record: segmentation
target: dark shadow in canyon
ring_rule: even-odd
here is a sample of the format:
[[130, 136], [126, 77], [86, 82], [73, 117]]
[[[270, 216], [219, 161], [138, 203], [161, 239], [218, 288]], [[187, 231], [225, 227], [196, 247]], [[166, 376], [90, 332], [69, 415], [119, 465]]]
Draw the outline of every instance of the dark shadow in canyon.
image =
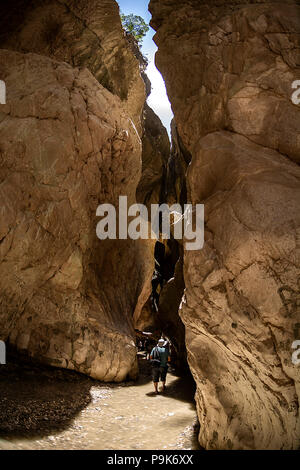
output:
[[[195, 382], [189, 370], [188, 370], [183, 374], [179, 374], [174, 367], [170, 367], [167, 377], [166, 384], [166, 390], [161, 394], [164, 396], [176, 400], [182, 401], [190, 404], [191, 409], [195, 410], [195, 404], [194, 397], [196, 389]], [[151, 366], [150, 362], [145, 359], [141, 358], [139, 360], [139, 366], [140, 374], [138, 379], [135, 383], [136, 386], [141, 386], [151, 382], [152, 384], [152, 373]], [[146, 396], [155, 398], [156, 394], [152, 392], [146, 393]], [[170, 373], [177, 378], [169, 384]]]
[[[65, 430], [72, 426], [75, 417], [92, 402], [91, 387], [97, 385], [108, 387], [112, 390], [121, 384], [99, 382], [79, 373], [64, 369], [60, 369], [34, 362], [26, 357], [8, 348], [8, 360], [6, 365], [1, 366], [0, 373], [0, 438], [7, 439], [21, 438], [27, 440], [42, 438]], [[191, 409], [195, 410], [194, 396], [195, 384], [191, 376], [187, 375], [183, 377], [179, 377], [172, 381], [164, 393], [167, 398], [189, 403]], [[121, 385], [125, 387], [137, 387], [152, 382], [150, 362], [139, 358], [140, 374], [136, 382], [128, 381]], [[151, 399], [151, 393], [144, 394], [144, 401]], [[172, 375], [176, 375], [172, 368]]]
[[27, 438], [47, 436], [54, 431], [60, 431], [67, 428], [71, 423], [74, 417], [91, 402], [90, 390], [95, 381], [87, 376], [71, 371], [38, 364], [14, 352], [8, 350], [8, 361], [6, 365], [1, 366], [0, 373], [0, 437], [20, 437]]
[[[179, 377], [169, 385], [167, 384], [165, 392], [160, 392], [163, 396], [184, 402], [190, 403], [191, 409], [195, 410], [194, 398], [195, 388], [195, 383], [191, 377], [187, 376], [188, 377]], [[155, 392], [150, 392], [145, 395], [150, 396], [156, 396]]]

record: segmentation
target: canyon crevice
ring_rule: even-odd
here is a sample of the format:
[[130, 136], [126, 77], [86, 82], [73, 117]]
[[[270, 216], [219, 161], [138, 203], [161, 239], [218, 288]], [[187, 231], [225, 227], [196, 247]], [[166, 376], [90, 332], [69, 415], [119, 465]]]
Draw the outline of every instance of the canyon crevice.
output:
[[[199, 442], [204, 449], [297, 449], [300, 445], [300, 370], [291, 361], [293, 341], [300, 340], [300, 139], [300, 107], [291, 101], [293, 81], [300, 80], [300, 1], [151, 0], [150, 7], [158, 50], [155, 61], [164, 78], [174, 114], [171, 149], [166, 129], [145, 102], [151, 88], [140, 55], [122, 30], [118, 5], [114, 0], [11, 0], [0, 5], [0, 79], [6, 82], [7, 104], [0, 107], [0, 338], [16, 350], [46, 364], [75, 370], [100, 380], [119, 382], [138, 375], [134, 329], [151, 328], [169, 333], [178, 356], [187, 361], [197, 387], [195, 398], [200, 425]], [[202, 250], [187, 251], [181, 241], [164, 241], [167, 276], [160, 294], [158, 314], [151, 312], [151, 279], [154, 268], [155, 240], [98, 240], [96, 208], [106, 202], [118, 207], [119, 195], [128, 196], [128, 206], [134, 203], [205, 204], [205, 243]]]

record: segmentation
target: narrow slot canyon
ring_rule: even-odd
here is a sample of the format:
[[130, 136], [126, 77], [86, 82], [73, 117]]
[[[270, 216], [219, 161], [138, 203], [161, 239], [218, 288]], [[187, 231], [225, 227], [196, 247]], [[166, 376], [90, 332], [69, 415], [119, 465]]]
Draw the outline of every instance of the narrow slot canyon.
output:
[[[145, 56], [139, 39], [125, 29], [121, 0], [3, 0], [0, 6], [0, 85], [5, 84], [5, 101], [0, 94], [0, 343], [5, 346], [6, 358], [0, 353], [0, 449], [128, 450], [300, 450], [300, 169], [300, 1], [232, 0], [151, 0], [148, 6], [156, 45], [155, 64], [163, 78], [173, 115], [170, 127], [151, 107], [155, 87], [147, 73], [154, 64]], [[165, 354], [170, 357], [165, 390], [155, 388], [153, 352], [163, 337]], [[152, 223], [153, 207], [167, 206], [169, 227], [163, 211]], [[205, 215], [197, 216], [200, 205]]]

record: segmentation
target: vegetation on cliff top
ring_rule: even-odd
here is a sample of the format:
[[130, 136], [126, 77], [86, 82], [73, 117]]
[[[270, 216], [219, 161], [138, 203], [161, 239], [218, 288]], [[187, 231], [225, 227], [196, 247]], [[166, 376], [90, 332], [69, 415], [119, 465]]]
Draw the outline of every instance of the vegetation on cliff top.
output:
[[149, 26], [141, 16], [136, 15], [132, 14], [126, 15], [122, 13], [121, 12], [120, 18], [121, 16], [121, 21], [124, 29], [127, 33], [132, 34], [139, 44], [141, 43], [144, 37], [147, 33], [149, 30]]

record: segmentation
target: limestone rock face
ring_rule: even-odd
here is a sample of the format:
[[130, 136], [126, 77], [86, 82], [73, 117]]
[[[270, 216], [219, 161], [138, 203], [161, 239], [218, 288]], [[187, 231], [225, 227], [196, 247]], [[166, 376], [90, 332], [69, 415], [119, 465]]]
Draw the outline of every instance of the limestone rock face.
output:
[[158, 116], [154, 112], [146, 103], [144, 110], [144, 129], [142, 141], [143, 150], [142, 153], [142, 175], [137, 190], [137, 201], [146, 205], [149, 211], [151, 204], [159, 204], [163, 197], [162, 192], [164, 188], [165, 176], [168, 159], [170, 155], [170, 144], [168, 135]]
[[172, 341], [172, 347], [175, 353], [174, 355], [173, 362], [178, 370], [184, 372], [188, 369], [186, 356], [185, 337], [185, 329], [182, 321], [178, 313], [185, 286], [183, 276], [183, 260], [180, 256], [175, 266], [174, 276], [163, 286], [159, 299], [159, 311], [157, 321], [161, 328], [161, 330], [167, 332]]
[[125, 240], [99, 240], [96, 235], [96, 226], [100, 219], [95, 214], [100, 203], [111, 203], [118, 206], [118, 195], [127, 195], [129, 204], [134, 203], [136, 189], [141, 173], [141, 142], [135, 127], [120, 99], [113, 95], [98, 82], [87, 68], [80, 69], [44, 56], [29, 53], [25, 54], [0, 49], [0, 76], [6, 83], [8, 103], [0, 108], [0, 196], [1, 214], [0, 237], [0, 324], [1, 338], [38, 359], [55, 365], [77, 370], [105, 381], [120, 381], [137, 372], [132, 316], [146, 285], [150, 284], [153, 261], [148, 260], [149, 249], [144, 242]]
[[165, 195], [166, 199], [170, 205], [178, 203], [183, 204], [187, 203], [186, 174], [187, 167], [191, 160], [191, 156], [188, 151], [184, 148], [176, 126], [174, 118], [171, 123], [171, 132], [172, 142], [170, 155], [167, 166], [165, 184]]
[[0, 47], [25, 53], [30, 52], [48, 56], [57, 60], [66, 62], [75, 67], [87, 67], [98, 81], [110, 91], [121, 98], [140, 135], [142, 131], [141, 119], [145, 98], [145, 86], [139, 71], [139, 62], [132, 52], [122, 30], [120, 21], [118, 4], [113, 0], [33, 0], [29, 2], [25, 0], [11, 0], [3, 2], [0, 7]]
[[157, 31], [155, 39], [159, 49], [155, 60], [165, 79], [180, 139], [192, 158], [187, 171], [187, 200], [193, 203], [205, 203], [205, 247], [199, 251], [184, 251], [184, 279], [186, 288], [180, 312], [186, 328], [186, 342], [189, 364], [197, 384], [196, 401], [201, 428], [199, 438], [200, 444], [207, 449], [284, 449], [299, 448], [300, 430], [299, 414], [300, 382], [299, 366], [292, 364], [292, 342], [300, 338], [300, 300], [299, 295], [300, 269], [300, 171], [298, 166], [300, 151], [300, 108], [291, 101], [292, 83], [299, 78], [300, 56], [299, 52], [300, 16], [299, 2], [287, 1], [265, 2], [210, 0], [151, 0], [150, 9], [153, 15], [152, 25]]

